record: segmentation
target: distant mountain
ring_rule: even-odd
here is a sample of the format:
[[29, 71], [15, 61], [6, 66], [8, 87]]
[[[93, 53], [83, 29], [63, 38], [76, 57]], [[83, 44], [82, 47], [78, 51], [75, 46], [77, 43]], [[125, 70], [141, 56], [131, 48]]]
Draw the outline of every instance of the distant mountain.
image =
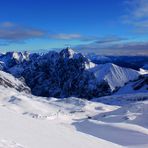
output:
[[25, 52], [24, 53], [20, 52], [6, 52], [8, 53], [1, 54], [0, 57], [0, 61], [5, 63], [5, 68], [9, 67], [9, 68], [14, 66], [15, 65], [25, 61], [29, 60], [29, 53]]
[[93, 62], [96, 64], [99, 64], [112, 63], [122, 67], [136, 69], [134, 70], [138, 70], [142, 67], [147, 64], [148, 58], [148, 56], [102, 56], [94, 54], [89, 54], [85, 56], [87, 57]]
[[112, 62], [112, 59], [111, 58], [107, 56], [97, 55], [93, 53], [89, 53], [91, 54], [87, 54], [86, 57], [95, 63], [100, 64], [102, 64]]

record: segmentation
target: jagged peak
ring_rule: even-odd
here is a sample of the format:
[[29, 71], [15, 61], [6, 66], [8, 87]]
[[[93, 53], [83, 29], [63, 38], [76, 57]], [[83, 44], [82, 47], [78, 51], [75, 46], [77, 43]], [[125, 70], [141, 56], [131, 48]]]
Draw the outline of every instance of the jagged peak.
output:
[[76, 53], [74, 50], [68, 47], [64, 49], [59, 53], [64, 57], [71, 58], [73, 58]]

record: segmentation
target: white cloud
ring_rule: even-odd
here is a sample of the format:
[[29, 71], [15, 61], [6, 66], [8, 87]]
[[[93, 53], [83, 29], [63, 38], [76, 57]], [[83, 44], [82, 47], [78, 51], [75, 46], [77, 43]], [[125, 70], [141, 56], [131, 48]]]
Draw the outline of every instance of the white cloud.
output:
[[88, 41], [92, 41], [97, 40], [97, 37], [93, 36], [86, 36], [79, 34], [70, 34], [61, 33], [57, 34], [50, 34], [48, 37], [51, 39], [66, 40], [73, 40]]
[[1, 40], [2, 44], [7, 45], [14, 42], [20, 43], [24, 42], [24, 40], [35, 38], [40, 38], [46, 36], [47, 32], [43, 31], [43, 30], [30, 27], [25, 26], [21, 26], [17, 24], [10, 22], [1, 22], [0, 25], [0, 42]]
[[[122, 39], [121, 41], [119, 40], [120, 41], [110, 42], [104, 42], [100, 44], [101, 43], [94, 42], [90, 44], [82, 44], [75, 47], [75, 49], [81, 50], [82, 52], [89, 53], [93, 52], [95, 53], [107, 55], [115, 55], [113, 54], [118, 55], [141, 55], [148, 56], [148, 41], [130, 41], [130, 40], [122, 42]], [[119, 39], [123, 37], [118, 37]]]
[[81, 38], [81, 35], [79, 34], [68, 34], [61, 33], [57, 34], [53, 34], [49, 35], [49, 38], [60, 39], [66, 40], [73, 39], [77, 39]]

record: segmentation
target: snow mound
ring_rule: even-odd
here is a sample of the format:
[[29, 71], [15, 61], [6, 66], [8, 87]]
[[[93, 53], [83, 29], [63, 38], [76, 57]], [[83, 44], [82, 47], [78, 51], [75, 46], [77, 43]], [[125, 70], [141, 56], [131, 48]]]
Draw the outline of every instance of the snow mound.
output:
[[110, 111], [105, 113], [99, 114], [100, 115], [94, 117], [94, 119], [99, 120], [106, 122], [123, 122], [132, 123], [143, 126], [144, 127], [148, 127], [148, 120], [147, 122], [148, 114], [148, 101], [140, 101], [142, 102], [138, 102], [123, 106], [120, 108], [113, 111]]

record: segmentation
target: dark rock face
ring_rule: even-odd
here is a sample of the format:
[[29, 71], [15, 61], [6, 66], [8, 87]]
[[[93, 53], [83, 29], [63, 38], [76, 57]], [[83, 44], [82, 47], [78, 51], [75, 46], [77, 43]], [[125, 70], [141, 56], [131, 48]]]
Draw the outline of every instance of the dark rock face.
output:
[[[38, 96], [55, 97], [60, 97], [58, 98], [65, 97], [75, 96], [78, 97], [87, 98], [89, 99], [101, 95], [100, 85], [98, 84], [94, 75], [94, 74], [86, 70], [85, 69], [85, 63], [89, 62], [87, 58], [80, 54], [77, 54], [73, 52], [68, 49], [63, 49], [60, 53], [54, 52], [50, 52], [38, 58], [30, 64], [30, 66], [26, 68], [22, 74], [26, 81], [26, 82], [31, 89], [33, 94]], [[108, 92], [109, 87], [106, 86], [106, 90], [104, 92], [108, 93], [109, 91]]]
[[136, 90], [138, 90], [145, 86], [147, 86], [147, 91], [148, 89], [148, 74], [147, 74], [140, 76], [138, 81], [137, 79], [137, 83], [136, 81], [134, 85], [133, 84], [133, 89]]
[[[7, 71], [14, 75], [16, 77], [23, 77], [25, 80], [26, 84], [30, 87], [33, 94], [39, 96], [52, 97], [56, 97], [60, 98], [73, 96], [78, 97], [90, 99], [94, 97], [98, 97], [103, 95], [107, 95], [110, 93], [110, 89], [107, 83], [106, 82], [102, 82], [101, 84], [98, 83], [94, 74], [86, 69], [86, 64], [88, 64], [91, 62], [85, 57], [80, 53], [76, 53], [71, 49], [68, 48], [63, 50], [59, 53], [53, 51], [43, 55], [39, 55], [35, 54], [28, 56], [27, 61], [25, 57], [24, 60], [20, 60], [11, 64], [14, 65], [8, 68], [7, 67]], [[17, 60], [19, 59], [18, 57]]]

